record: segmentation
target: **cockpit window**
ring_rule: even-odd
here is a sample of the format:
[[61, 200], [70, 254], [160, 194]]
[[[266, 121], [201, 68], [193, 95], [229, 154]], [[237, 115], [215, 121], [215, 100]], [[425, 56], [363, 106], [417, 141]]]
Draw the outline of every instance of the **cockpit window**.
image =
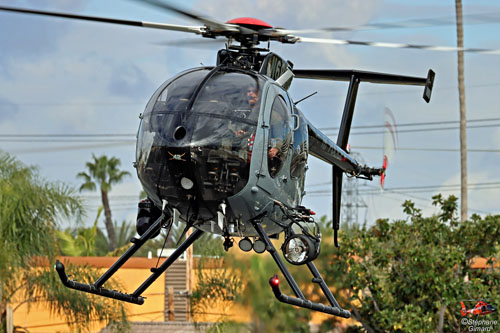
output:
[[210, 70], [205, 69], [200, 69], [183, 74], [178, 77], [173, 79], [163, 90], [156, 100], [153, 108], [153, 112], [165, 112], [163, 111], [180, 112], [185, 111], [194, 92], [198, 85], [205, 77]]
[[193, 112], [201, 112], [205, 114], [221, 115], [237, 121], [256, 123], [258, 119], [260, 102], [260, 88], [262, 85], [260, 81], [257, 77], [244, 73], [219, 71], [203, 86], [197, 97], [192, 109]]
[[272, 106], [271, 113], [268, 148], [268, 167], [270, 176], [275, 177], [281, 169], [285, 160], [286, 160], [288, 152], [292, 145], [292, 139], [290, 125], [290, 115], [286, 103], [282, 97], [279, 94], [275, 99]]
[[249, 170], [257, 126], [260, 104], [261, 100], [259, 94], [264, 82], [257, 76], [242, 72], [227, 72], [220, 70], [206, 81], [196, 96], [192, 107], [187, 113], [186, 127], [192, 128], [191, 145], [191, 158], [197, 162], [201, 167], [198, 173], [205, 187], [203, 198], [208, 201], [221, 199], [223, 195], [238, 193], [246, 184], [249, 176]]
[[241, 71], [228, 72], [221, 68], [208, 70], [204, 68], [181, 74], [163, 85], [154, 95], [141, 122], [138, 139], [136, 160], [139, 176], [149, 196], [170, 197], [169, 202], [180, 200], [179, 193], [181, 175], [186, 172], [191, 172], [186, 165], [196, 165], [196, 171], [188, 176], [197, 184], [200, 195], [207, 202], [219, 202], [226, 197], [237, 193], [247, 185], [261, 102], [260, 93], [265, 82], [261, 76]]

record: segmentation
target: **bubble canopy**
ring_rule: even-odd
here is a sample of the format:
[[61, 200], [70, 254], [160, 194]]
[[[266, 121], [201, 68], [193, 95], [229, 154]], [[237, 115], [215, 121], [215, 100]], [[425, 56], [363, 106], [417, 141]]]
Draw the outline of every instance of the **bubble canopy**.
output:
[[[207, 202], [218, 202], [240, 191], [247, 183], [252, 152], [261, 102], [260, 96], [265, 79], [254, 73], [220, 67], [215, 68], [199, 68], [181, 73], [163, 84], [155, 93], [147, 105], [139, 127], [136, 154], [137, 170], [139, 178], [147, 194], [155, 203], [160, 204], [162, 199], [166, 199], [182, 212], [188, 210], [185, 203], [187, 197], [197, 196]], [[191, 180], [195, 185], [187, 188], [180, 183], [183, 178]]]

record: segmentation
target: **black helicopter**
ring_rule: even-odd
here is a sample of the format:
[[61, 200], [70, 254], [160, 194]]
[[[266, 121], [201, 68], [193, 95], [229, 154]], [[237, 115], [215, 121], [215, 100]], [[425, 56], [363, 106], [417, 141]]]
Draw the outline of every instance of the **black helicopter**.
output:
[[[205, 25], [197, 27], [122, 20], [4, 7], [0, 10], [21, 13], [188, 32], [211, 38], [223, 37], [227, 39], [226, 48], [218, 51], [216, 65], [193, 68], [178, 74], [161, 85], [153, 95], [142, 113], [137, 139], [135, 168], [148, 198], [139, 203], [137, 230], [141, 238], [133, 238], [131, 247], [92, 285], [69, 280], [62, 262], [57, 261], [55, 267], [64, 285], [70, 288], [137, 304], [144, 304], [143, 292], [195, 241], [205, 232], [223, 235], [225, 250], [233, 246], [233, 237], [240, 237], [239, 246], [242, 251], [270, 252], [296, 297], [284, 295], [279, 288], [280, 279], [275, 275], [269, 281], [276, 298], [282, 302], [346, 318], [350, 318], [350, 312], [340, 307], [313, 262], [320, 252], [321, 235], [311, 210], [301, 206], [309, 154], [332, 165], [334, 242], [338, 247], [337, 234], [340, 223], [342, 174], [370, 180], [375, 176], [385, 176], [386, 162], [380, 169], [361, 165], [348, 154], [348, 140], [359, 84], [363, 82], [425, 86], [423, 99], [430, 101], [435, 72], [429, 70], [427, 77], [414, 77], [353, 70], [295, 69], [293, 63], [268, 50], [270, 41], [293, 44], [305, 40], [288, 30], [276, 28], [258, 19], [240, 18], [222, 23], [193, 14], [159, 1], [146, 0], [151, 4], [196, 20]], [[350, 82], [337, 141], [333, 142], [306, 119], [287, 92], [294, 78]], [[170, 229], [178, 221], [185, 223], [185, 232], [192, 227], [194, 231], [160, 267], [152, 269], [152, 275], [131, 294], [105, 289], [103, 285], [146, 241], [159, 235], [162, 228]], [[293, 265], [306, 264], [330, 304], [325, 305], [307, 300], [285, 265], [270, 239], [277, 239], [283, 231], [285, 236], [281, 249], [286, 260]], [[267, 48], [258, 47], [263, 41], [268, 43]]]

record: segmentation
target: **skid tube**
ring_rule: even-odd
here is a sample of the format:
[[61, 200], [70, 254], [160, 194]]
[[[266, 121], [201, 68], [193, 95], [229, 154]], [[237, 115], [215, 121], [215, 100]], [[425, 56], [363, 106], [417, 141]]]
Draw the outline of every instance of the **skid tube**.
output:
[[279, 287], [279, 280], [276, 274], [270, 278], [269, 283], [276, 298], [281, 302], [321, 312], [345, 318], [350, 318], [351, 314], [348, 310], [342, 309], [338, 303], [315, 266], [313, 262], [308, 262], [307, 265], [313, 276], [312, 282], [319, 284], [323, 293], [330, 303], [330, 306], [310, 301], [306, 299], [302, 292], [275, 248], [257, 218], [251, 221], [261, 240], [265, 242], [266, 246], [266, 250], [270, 253], [279, 268], [296, 296], [296, 297], [289, 296], [282, 293]]
[[185, 250], [201, 236], [204, 232], [196, 228], [193, 233], [164, 261], [160, 267], [156, 268], [151, 268], [152, 273], [148, 279], [131, 294], [124, 293], [117, 291], [104, 288], [102, 286], [105, 282], [109, 280], [124, 263], [131, 258], [134, 253], [161, 228], [167, 216], [163, 213], [140, 238], [131, 238], [133, 245], [108, 269], [95, 283], [91, 284], [77, 282], [69, 279], [65, 271], [64, 264], [57, 260], [55, 266], [55, 268], [62, 282], [66, 287], [77, 290], [110, 298], [140, 305], [144, 304], [144, 299], [141, 295], [154, 281], [170, 267], [172, 263], [180, 257]]

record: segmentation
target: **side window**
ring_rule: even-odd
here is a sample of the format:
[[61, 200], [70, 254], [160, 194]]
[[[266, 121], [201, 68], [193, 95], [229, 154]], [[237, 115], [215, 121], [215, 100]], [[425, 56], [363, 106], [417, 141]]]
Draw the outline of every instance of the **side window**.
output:
[[292, 160], [290, 166], [290, 173], [292, 178], [299, 178], [303, 177], [306, 170], [307, 160], [308, 135], [307, 130], [307, 126], [304, 120], [300, 115], [298, 110], [294, 108], [294, 114], [298, 115], [299, 121], [299, 127], [294, 133], [293, 147], [293, 151]]
[[290, 126], [290, 117], [288, 109], [283, 97], [278, 95], [273, 102], [270, 119], [270, 123], [268, 147], [268, 163], [269, 173], [271, 177], [275, 177], [282, 167], [286, 159], [292, 143], [292, 136]]

